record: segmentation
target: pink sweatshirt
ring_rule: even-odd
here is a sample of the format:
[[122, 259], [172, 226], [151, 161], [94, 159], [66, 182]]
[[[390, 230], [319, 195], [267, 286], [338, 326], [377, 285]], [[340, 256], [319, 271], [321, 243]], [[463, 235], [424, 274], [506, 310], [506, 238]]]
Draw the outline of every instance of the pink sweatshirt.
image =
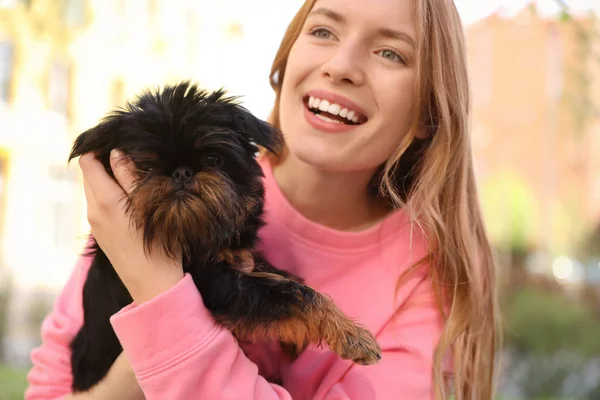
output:
[[[425, 254], [426, 244], [415, 228], [412, 236], [409, 222], [403, 211], [397, 211], [375, 227], [358, 233], [341, 232], [313, 223], [292, 208], [276, 185], [269, 165], [265, 162], [266, 206], [266, 225], [259, 234], [266, 258], [276, 266], [303, 277], [308, 285], [330, 296], [341, 310], [367, 327], [375, 334], [383, 352], [381, 361], [377, 365], [361, 366], [341, 359], [327, 348], [310, 347], [293, 363], [286, 362], [276, 346], [263, 342], [241, 348], [229, 331], [213, 322], [189, 274], [165, 293], [139, 306], [131, 304], [113, 316], [111, 323], [131, 363], [140, 385], [149, 400], [235, 399], [246, 400], [288, 399], [301, 400], [343, 400], [432, 399], [432, 361], [434, 349], [441, 333], [442, 323], [436, 307], [430, 281], [426, 278], [428, 265], [418, 269], [396, 290], [398, 276]], [[33, 367], [28, 376], [29, 386], [25, 394], [25, 400], [62, 398], [70, 392], [71, 381], [69, 343], [82, 323], [82, 287], [91, 261], [82, 256], [42, 327], [43, 344], [31, 352]]]

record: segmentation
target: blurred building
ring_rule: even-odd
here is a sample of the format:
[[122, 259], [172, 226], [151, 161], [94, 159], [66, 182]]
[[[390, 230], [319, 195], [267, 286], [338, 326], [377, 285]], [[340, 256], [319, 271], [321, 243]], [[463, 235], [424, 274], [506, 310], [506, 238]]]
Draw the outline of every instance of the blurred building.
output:
[[[271, 15], [252, 15], [253, 5], [238, 1], [200, 2], [192, 0], [2, 0], [0, 4], [0, 203], [0, 263], [10, 266], [19, 284], [61, 286], [87, 230], [83, 197], [76, 162], [67, 167], [66, 161], [71, 144], [76, 135], [94, 125], [107, 112], [145, 89], [190, 78], [208, 88], [224, 87], [234, 94], [242, 94], [245, 105], [262, 118], [267, 116], [272, 100], [268, 80], [271, 60], [286, 24], [299, 1], [295, 0], [284, 6], [278, 1], [262, 0], [263, 5], [282, 17], [268, 26], [264, 23]], [[263, 81], [249, 78], [263, 75]], [[40, 268], [43, 263], [53, 267]]]
[[134, 1], [37, 0], [8, 2], [0, 10], [0, 102], [1, 106], [0, 145], [2, 180], [1, 263], [9, 271], [17, 288], [60, 287], [65, 281], [87, 232], [84, 201], [77, 164], [67, 165], [67, 158], [74, 136], [95, 124], [103, 114], [124, 101], [127, 95], [146, 85], [157, 85], [170, 79], [192, 77], [193, 65], [190, 54], [197, 54], [198, 10], [183, 5], [165, 8], [166, 1]]
[[595, 221], [600, 221], [600, 123], [598, 111], [600, 106], [600, 45], [593, 32], [598, 30], [590, 16], [577, 16], [571, 19], [538, 16], [535, 6], [525, 8], [517, 15], [508, 18], [495, 14], [470, 26], [466, 30], [473, 99], [473, 142], [479, 179], [489, 228], [497, 241], [526, 248], [539, 248], [559, 254], [573, 249], [583, 232], [592, 228]]
[[73, 65], [68, 49], [70, 37], [85, 23], [80, 5], [75, 1], [66, 9], [58, 8], [58, 2], [44, 1], [31, 2], [5, 1], [0, 4], [0, 284], [4, 296], [9, 292], [8, 309], [3, 305], [3, 319], [8, 314], [8, 331], [2, 332], [7, 357], [16, 357], [29, 341], [27, 312], [32, 303], [27, 289], [51, 286], [62, 280], [75, 259], [82, 209], [76, 173], [65, 164], [70, 145], [71, 109], [71, 77]]

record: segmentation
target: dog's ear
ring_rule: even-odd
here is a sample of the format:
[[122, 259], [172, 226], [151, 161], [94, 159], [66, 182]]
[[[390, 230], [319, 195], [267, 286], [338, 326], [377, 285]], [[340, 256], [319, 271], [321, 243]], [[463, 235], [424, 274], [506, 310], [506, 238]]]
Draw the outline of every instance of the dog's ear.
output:
[[72, 159], [87, 153], [92, 152], [100, 157], [105, 155], [105, 153], [110, 153], [111, 149], [115, 146], [115, 139], [119, 125], [116, 118], [106, 118], [94, 127], [87, 130], [79, 135], [74, 142], [68, 159], [69, 163]]
[[269, 123], [258, 118], [248, 111], [243, 109], [238, 114], [239, 127], [244, 131], [249, 138], [249, 140], [259, 146], [264, 148], [272, 154], [278, 154], [282, 149], [284, 142], [283, 136], [279, 129], [276, 128]]

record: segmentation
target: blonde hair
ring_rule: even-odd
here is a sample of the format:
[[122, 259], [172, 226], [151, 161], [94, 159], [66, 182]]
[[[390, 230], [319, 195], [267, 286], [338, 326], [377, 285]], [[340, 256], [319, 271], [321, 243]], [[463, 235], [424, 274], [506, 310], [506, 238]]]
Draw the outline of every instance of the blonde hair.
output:
[[[478, 200], [469, 139], [469, 112], [470, 104], [464, 40], [460, 18], [452, 0], [414, 0], [414, 15], [417, 27], [416, 99], [419, 99], [412, 128], [376, 177], [379, 193], [388, 197], [394, 206], [406, 208], [426, 235], [430, 248], [430, 273], [438, 301], [440, 312], [444, 318], [444, 331], [435, 351], [433, 372], [436, 399], [446, 399], [452, 393], [456, 400], [475, 400], [492, 399], [494, 392], [494, 369], [496, 353], [500, 343], [499, 315], [497, 307], [494, 257], [486, 234]], [[270, 82], [276, 96], [269, 122], [280, 128], [279, 105], [281, 86], [284, 78], [288, 56], [316, 0], [306, 0], [289, 25], [274, 59], [270, 75]], [[443, 360], [448, 355], [452, 356], [451, 379], [443, 374]], [[418, 140], [414, 133], [425, 128], [429, 134], [428, 140]]]

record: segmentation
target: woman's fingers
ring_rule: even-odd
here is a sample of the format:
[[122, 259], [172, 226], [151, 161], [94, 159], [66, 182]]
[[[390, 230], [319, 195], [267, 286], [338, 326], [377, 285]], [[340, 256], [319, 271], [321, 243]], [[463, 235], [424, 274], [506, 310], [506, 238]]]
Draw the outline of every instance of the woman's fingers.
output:
[[92, 205], [95, 200], [94, 198], [94, 194], [90, 186], [87, 181], [87, 179], [84, 174], [83, 179], [83, 188], [86, 200], [86, 202], [88, 206]]
[[128, 195], [131, 194], [135, 187], [136, 178], [133, 172], [134, 168], [133, 164], [128, 157], [118, 150], [116, 149], [111, 151], [110, 161], [112, 170], [118, 182], [123, 189]]
[[88, 221], [89, 219], [90, 212], [94, 210], [95, 208], [95, 198], [91, 188], [90, 187], [88, 183], [86, 178], [84, 176], [83, 181], [83, 187], [85, 195], [86, 201], [87, 211], [88, 217]]
[[93, 154], [89, 153], [81, 156], [79, 162], [88, 193], [92, 195], [94, 202], [93, 206], [96, 209], [100, 208], [107, 211], [119, 204], [124, 195], [123, 189], [109, 175], [100, 161], [96, 159]]

